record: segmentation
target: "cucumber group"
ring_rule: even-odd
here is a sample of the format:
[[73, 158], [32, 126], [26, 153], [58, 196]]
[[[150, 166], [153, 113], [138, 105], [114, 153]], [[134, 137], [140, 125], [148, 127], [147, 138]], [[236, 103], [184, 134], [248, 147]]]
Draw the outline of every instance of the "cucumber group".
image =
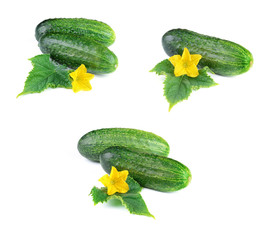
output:
[[240, 45], [233, 42], [205, 35], [200, 34], [189, 30], [183, 29], [174, 29], [165, 33], [162, 38], [162, 44], [165, 51], [169, 56], [177, 55], [178, 54], [182, 55], [184, 48], [187, 48], [191, 54], [200, 54], [202, 57], [198, 65], [201, 68], [207, 66], [216, 74], [226, 76], [232, 76], [240, 74], [245, 72], [249, 70], [253, 63], [253, 58], [251, 53], [247, 49]]
[[133, 151], [142, 152], [164, 156], [168, 156], [169, 152], [169, 144], [162, 138], [153, 133], [135, 129], [125, 128], [105, 128], [103, 129], [95, 130], [88, 133], [81, 137], [78, 143], [78, 149], [81, 154], [82, 155], [90, 160], [99, 162], [99, 155], [106, 149], [114, 146], [118, 146], [125, 147]]
[[82, 136], [78, 143], [78, 150], [83, 156], [93, 161], [99, 161], [104, 170], [109, 174], [113, 165], [118, 171], [128, 170], [130, 176], [136, 180], [142, 187], [150, 188], [156, 190], [166, 192], [176, 191], [187, 186], [191, 180], [191, 174], [189, 169], [181, 163], [177, 161], [167, 157], [169, 153], [169, 145], [164, 139], [150, 132], [127, 128], [106, 128], [104, 129], [94, 130]]
[[115, 41], [115, 34], [111, 27], [102, 22], [81, 18], [57, 18], [55, 19], [48, 19], [42, 22], [36, 27], [35, 36], [39, 43], [39, 46], [42, 52], [49, 55], [52, 60], [57, 63], [65, 66], [71, 69], [76, 69], [83, 63], [86, 67], [88, 72], [95, 74], [103, 74], [110, 73], [116, 70], [118, 63], [117, 56], [107, 48]]
[[187, 186], [191, 180], [191, 175], [190, 171], [186, 166], [179, 162], [175, 160], [162, 156], [131, 151], [129, 149], [118, 147], [112, 147], [105, 150], [100, 156], [100, 161], [101, 165], [106, 172], [110, 173], [112, 165], [119, 170], [128, 170], [130, 176], [136, 180], [141, 186], [152, 189], [165, 192], [177, 191]]

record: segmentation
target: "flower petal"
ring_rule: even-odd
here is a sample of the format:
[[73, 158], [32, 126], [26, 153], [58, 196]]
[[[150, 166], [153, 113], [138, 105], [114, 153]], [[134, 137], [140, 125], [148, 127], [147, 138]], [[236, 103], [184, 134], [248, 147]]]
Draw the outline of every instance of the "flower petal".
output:
[[88, 81], [94, 78], [94, 74], [89, 73], [85, 73], [84, 75], [83, 73], [83, 78], [86, 78]]
[[72, 72], [69, 74], [72, 79], [75, 80], [76, 80], [77, 76], [77, 72], [75, 71], [73, 72]]
[[191, 62], [197, 66], [199, 62], [202, 57], [200, 54], [192, 54], [191, 57]]
[[74, 93], [76, 93], [80, 91], [80, 87], [77, 83], [77, 81], [73, 81], [72, 84], [72, 89]]
[[195, 64], [191, 64], [187, 69], [186, 67], [186, 74], [190, 77], [197, 77], [199, 74], [198, 70]]
[[180, 63], [176, 65], [174, 70], [174, 74], [176, 77], [186, 74], [187, 72], [186, 73], [186, 68], [183, 67], [183, 64]]
[[119, 181], [117, 185], [115, 185], [116, 190], [117, 188], [117, 192], [122, 193], [126, 193], [129, 189], [129, 187], [127, 183], [123, 180], [121, 180], [122, 181]]
[[120, 178], [124, 181], [126, 181], [127, 177], [129, 173], [127, 170], [125, 170], [120, 172], [119, 173], [119, 178]]
[[182, 61], [185, 62], [190, 62], [191, 60], [191, 56], [188, 49], [186, 48], [184, 48], [184, 50], [182, 54]]
[[119, 173], [115, 167], [113, 166], [112, 166], [110, 174], [110, 178], [113, 180], [117, 179], [118, 177], [119, 179]]
[[107, 193], [108, 195], [112, 195], [117, 192], [117, 188], [113, 185], [109, 185], [107, 188]]
[[82, 64], [77, 68], [76, 72], [77, 70], [78, 75], [79, 75], [83, 74], [87, 72], [87, 70], [84, 64]]
[[172, 64], [173, 66], [177, 66], [175, 65], [181, 60], [181, 56], [179, 55], [175, 55], [173, 56], [168, 59]]
[[108, 174], [105, 175], [98, 180], [106, 187], [109, 185], [110, 185], [110, 178]]
[[92, 89], [92, 88], [91, 84], [87, 81], [78, 81], [76, 80], [72, 82], [72, 88], [75, 93], [81, 91], [81, 90], [88, 91]]

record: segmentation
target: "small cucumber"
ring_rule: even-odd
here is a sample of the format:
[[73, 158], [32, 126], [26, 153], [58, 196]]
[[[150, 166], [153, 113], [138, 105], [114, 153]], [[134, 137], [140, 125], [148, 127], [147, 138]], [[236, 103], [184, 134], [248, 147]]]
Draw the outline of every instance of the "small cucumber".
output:
[[115, 41], [115, 34], [112, 28], [108, 25], [100, 21], [81, 18], [55, 18], [53, 19], [49, 19], [45, 20], [37, 25], [35, 32], [36, 39], [39, 41], [42, 36], [49, 33], [60, 33], [71, 34], [77, 37], [84, 36], [88, 37], [92, 40], [96, 41], [108, 47]]
[[119, 171], [125, 170], [129, 170], [129, 175], [137, 181], [141, 186], [152, 189], [160, 191], [167, 192], [176, 191], [183, 188], [187, 186], [191, 180], [191, 175], [190, 171], [186, 166], [175, 160], [162, 156], [150, 154], [134, 152], [125, 148], [117, 147], [112, 147], [105, 150], [100, 156], [100, 161], [101, 165], [106, 172], [110, 173], [112, 165]]
[[125, 128], [106, 128], [92, 131], [82, 136], [78, 143], [78, 149], [81, 154], [85, 157], [93, 161], [99, 161], [99, 155], [107, 148], [114, 146], [120, 146], [125, 147], [134, 151], [150, 153], [159, 155], [164, 156], [168, 156], [169, 152], [169, 146], [167, 142], [162, 138], [152, 133], [140, 130]]
[[246, 49], [240, 45], [230, 41], [224, 40], [218, 38], [200, 34], [195, 32], [184, 29], [174, 29], [165, 33], [162, 38], [162, 44], [165, 51], [169, 56], [177, 55], [178, 54], [182, 55], [184, 48], [187, 48], [191, 54], [198, 54], [202, 55], [202, 59], [200, 61], [198, 65], [201, 68], [207, 66], [216, 74], [227, 76], [231, 76], [240, 74], [245, 72], [249, 70], [253, 63], [253, 58], [251, 53]]
[[115, 54], [106, 47], [84, 36], [78, 37], [69, 34], [57, 33], [49, 33], [40, 38], [39, 45], [42, 52], [50, 55], [51, 59], [52, 59], [58, 63], [66, 66], [72, 69], [76, 69], [82, 64], [84, 64], [90, 73], [99, 74], [110, 73], [116, 70], [118, 64], [118, 60]]

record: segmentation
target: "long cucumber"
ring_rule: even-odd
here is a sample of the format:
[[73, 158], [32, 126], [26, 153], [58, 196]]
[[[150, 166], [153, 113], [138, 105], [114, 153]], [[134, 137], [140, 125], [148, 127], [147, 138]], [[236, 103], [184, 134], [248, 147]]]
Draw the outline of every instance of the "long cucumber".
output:
[[135, 129], [125, 128], [106, 128], [92, 131], [88, 133], [81, 137], [78, 143], [78, 149], [81, 154], [85, 157], [93, 161], [99, 161], [99, 155], [106, 149], [110, 147], [116, 146], [125, 147], [133, 151], [140, 152], [144, 152], [164, 156], [168, 156], [169, 152], [169, 144], [162, 138], [153, 133]]
[[191, 180], [191, 175], [190, 171], [186, 166], [179, 162], [170, 158], [165, 157], [152, 154], [141, 153], [132, 151], [128, 149], [120, 147], [112, 147], [105, 150], [100, 156], [100, 162], [104, 170], [108, 173], [110, 173], [112, 166], [118, 169], [119, 171], [124, 170], [128, 170], [130, 176], [136, 180], [141, 186], [152, 189], [160, 191], [167, 192], [176, 191], [183, 188], [187, 186]]
[[39, 42], [39, 46], [42, 52], [50, 55], [51, 58], [58, 63], [66, 66], [72, 69], [78, 68], [81, 64], [85, 65], [89, 72], [96, 74], [100, 74], [109, 73], [115, 71], [118, 65], [118, 60], [115, 54], [106, 47], [86, 37], [81, 36], [79, 38], [69, 34], [57, 33], [51, 33], [43, 35]]
[[200, 34], [189, 30], [183, 29], [174, 29], [167, 32], [163, 35], [162, 40], [163, 47], [165, 51], [169, 56], [178, 55], [178, 54], [182, 55], [184, 48], [188, 48], [189, 52], [192, 54], [198, 54], [202, 55], [202, 59], [200, 61], [198, 66], [202, 68], [203, 67], [208, 66], [214, 73], [225, 76], [231, 76], [240, 74], [245, 72], [249, 70], [253, 63], [253, 57], [251, 53], [247, 49], [240, 45], [230, 41], [221, 39], [218, 38]]
[[52, 33], [58, 33], [71, 34], [78, 38], [78, 37], [83, 36], [90, 38], [90, 39], [100, 43], [107, 47], [114, 43], [115, 39], [115, 33], [111, 27], [105, 23], [95, 20], [88, 19], [82, 18], [55, 18], [53, 19], [48, 19], [43, 21], [37, 25], [35, 32], [36, 39], [40, 42], [41, 37], [47, 34]]

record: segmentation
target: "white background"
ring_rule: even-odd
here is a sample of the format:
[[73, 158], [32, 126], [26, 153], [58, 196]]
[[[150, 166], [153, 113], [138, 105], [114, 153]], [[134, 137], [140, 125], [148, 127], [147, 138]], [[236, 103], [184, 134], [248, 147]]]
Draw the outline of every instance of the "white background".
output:
[[[200, 239], [215, 240], [253, 239], [270, 240], [270, 229], [269, 188], [270, 183], [269, 124], [269, 81], [269, 14], [267, 1], [208, 1], [149, 1], [89, 1], [25, 1], [3, 1], [1, 9], [1, 99], [0, 136], [1, 140], [0, 163], [0, 239], [6, 240], [81, 239], [154, 239], [158, 238], [194, 240]], [[150, 211], [157, 219], [132, 215], [123, 207], [115, 207], [110, 204], [93, 205], [89, 192], [94, 185], [101, 186], [98, 179], [105, 174], [100, 165], [84, 158], [77, 152], [77, 143], [80, 137], [89, 131], [107, 127], [126, 127], [150, 131], [164, 137], [169, 143], [171, 148], [170, 157], [179, 160], [190, 168], [193, 176], [191, 184], [185, 189], [172, 193], [165, 193], [144, 189], [141, 193]], [[22, 91], [27, 74], [33, 67], [28, 59], [40, 53], [34, 34], [35, 26], [42, 20], [56, 17], [82, 17], [106, 22], [116, 31], [117, 40], [110, 48], [118, 56], [119, 66], [116, 72], [102, 77], [96, 76], [91, 82], [93, 91], [74, 94], [71, 90], [61, 89], [47, 90], [40, 94], [26, 95], [16, 99], [17, 94]], [[149, 72], [158, 62], [168, 57], [161, 46], [161, 36], [172, 28], [186, 28], [197, 32], [230, 40], [241, 44], [253, 53], [254, 65], [249, 72], [232, 78], [213, 76], [218, 86], [193, 92], [188, 100], [178, 104], [169, 112], [167, 102], [163, 95], [162, 77]]]

